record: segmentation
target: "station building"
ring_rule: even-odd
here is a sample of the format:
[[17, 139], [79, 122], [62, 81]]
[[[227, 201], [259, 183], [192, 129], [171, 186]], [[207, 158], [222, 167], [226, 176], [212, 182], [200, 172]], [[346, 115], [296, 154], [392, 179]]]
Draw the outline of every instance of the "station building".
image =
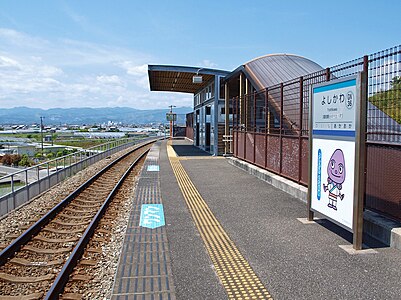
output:
[[193, 124], [192, 132], [187, 133], [187, 136], [193, 137], [194, 145], [206, 151], [216, 155], [219, 153], [219, 142], [221, 150], [223, 146], [221, 143], [222, 133], [224, 130], [224, 119], [221, 113], [224, 106], [224, 96], [222, 88], [222, 83], [224, 79], [230, 72], [226, 71], [206, 68], [179, 66], [153, 65], [149, 65], [148, 70], [150, 86], [150, 91], [158, 91], [188, 93], [193, 95], [193, 104], [194, 110], [193, 115], [187, 116], [187, 123]]
[[[187, 116], [187, 126], [194, 129], [187, 130], [187, 136], [193, 139], [194, 145], [214, 155], [220, 155], [233, 150], [225, 148], [224, 139], [229, 140], [232, 135], [234, 109], [239, 111], [241, 116], [239, 122], [244, 129], [255, 123], [262, 127], [265, 119], [266, 111], [262, 109], [256, 112], [256, 119], [251, 111], [251, 102], [246, 100], [245, 95], [250, 95], [255, 92], [298, 77], [322, 70], [323, 68], [316, 63], [304, 57], [286, 54], [274, 54], [260, 57], [252, 60], [231, 71], [197, 67], [158, 65], [148, 65], [148, 72], [151, 91], [163, 91], [189, 93], [193, 95], [193, 115]], [[269, 115], [269, 119], [273, 125], [278, 122], [278, 115], [272, 109]], [[237, 97], [241, 99], [236, 107], [228, 99]], [[263, 107], [259, 105], [254, 107]]]

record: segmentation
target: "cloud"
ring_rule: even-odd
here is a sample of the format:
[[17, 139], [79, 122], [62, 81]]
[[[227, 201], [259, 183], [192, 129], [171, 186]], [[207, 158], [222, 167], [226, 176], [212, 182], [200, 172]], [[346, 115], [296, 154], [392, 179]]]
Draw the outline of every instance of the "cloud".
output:
[[19, 48], [21, 47], [27, 49], [42, 49], [47, 46], [49, 46], [49, 42], [47, 40], [37, 37], [30, 36], [26, 34], [12, 29], [4, 28], [0, 28], [0, 40], [4, 43], [3, 47], [6, 46], [13, 46]]
[[135, 76], [142, 76], [147, 75], [148, 68], [147, 64], [137, 65], [131, 61], [125, 61], [120, 64], [122, 68], [126, 70], [127, 74]]
[[123, 81], [121, 80], [119, 76], [115, 75], [100, 75], [96, 77], [96, 80], [100, 83], [104, 84], [119, 85], [123, 85]]
[[138, 86], [144, 89], [148, 89], [149, 91], [148, 72], [148, 65], [146, 64], [135, 64], [134, 62], [130, 61], [124, 61], [119, 64], [121, 68], [125, 70], [127, 74], [133, 76], [133, 78], [131, 78], [132, 82]]
[[0, 80], [2, 84], [0, 86], [0, 91], [3, 97], [7, 96], [8, 97], [15, 101], [20, 97], [25, 98], [27, 94], [34, 93], [49, 92], [59, 91], [62, 83], [56, 78], [64, 73], [62, 70], [54, 66], [44, 64], [37, 60], [30, 57], [24, 59], [20, 59], [13, 57], [11, 57], [7, 54], [0, 53]]
[[54, 66], [44, 65], [38, 67], [36, 66], [34, 66], [35, 72], [37, 72], [37, 74], [46, 77], [50, 77], [62, 75], [63, 73], [62, 69], [58, 68]]
[[4, 56], [0, 56], [0, 68], [19, 68], [19, 63], [15, 60], [9, 57]]
[[24, 106], [45, 108], [60, 107], [83, 107], [126, 106], [140, 109], [159, 108], [166, 108], [170, 105], [183, 106], [191, 106], [193, 100], [190, 94], [150, 92], [147, 71], [147, 62], [156, 60], [146, 54], [136, 52], [130, 49], [67, 39], [45, 40], [40, 37], [32, 36], [12, 29], [0, 28], [0, 107], [7, 107]]
[[218, 65], [215, 63], [209, 60], [206, 59], [202, 61], [199, 65], [207, 68], [216, 68]]

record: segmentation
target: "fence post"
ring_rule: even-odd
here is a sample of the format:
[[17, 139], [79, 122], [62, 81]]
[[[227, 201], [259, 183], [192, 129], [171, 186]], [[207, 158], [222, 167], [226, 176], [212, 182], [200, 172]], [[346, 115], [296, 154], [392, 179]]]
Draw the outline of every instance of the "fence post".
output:
[[50, 180], [50, 176], [49, 163], [47, 163], [47, 173], [49, 188], [51, 187], [50, 183], [51, 184]]
[[299, 96], [300, 100], [299, 102], [300, 104], [299, 108], [300, 112], [299, 121], [300, 119], [299, 132], [299, 140], [298, 151], [298, 163], [299, 161], [298, 168], [298, 182], [299, 184], [301, 180], [302, 162], [302, 140], [303, 120], [303, 77], [301, 76], [299, 81], [300, 87], [300, 92]]
[[25, 180], [26, 180], [25, 185], [27, 196], [28, 201], [29, 199], [29, 191], [28, 176], [28, 171], [29, 170], [25, 169]]
[[[366, 114], [366, 118], [364, 121], [365, 127], [364, 140], [365, 138], [364, 156], [364, 183], [363, 190], [364, 194], [363, 201], [363, 207], [366, 207], [366, 196], [365, 198], [366, 192], [367, 171], [367, 142], [366, 144], [367, 138], [367, 123], [368, 107], [368, 103], [365, 104]], [[368, 84], [369, 76], [369, 58], [366, 54], [363, 58], [363, 71], [366, 75], [361, 77], [364, 81], [365, 82], [361, 84], [363, 85], [364, 83], [365, 87], [366, 99], [368, 99], [369, 94], [368, 90], [369, 86]]]
[[331, 76], [330, 75], [330, 68], [326, 68], [326, 81], [330, 81]]
[[[246, 124], [247, 126], [246, 117], [247, 117], [245, 114], [245, 121], [243, 118], [244, 124], [244, 132], [243, 130], [244, 136], [244, 158], [245, 162], [247, 160], [246, 155], [246, 150], [247, 134], [247, 128]], [[244, 101], [243, 102], [245, 107], [247, 107], [248, 103], [247, 105], [247, 99], [246, 95], [242, 96], [244, 97]]]
[[72, 170], [73, 176], [76, 172], [76, 155], [74, 152], [71, 158], [73, 162], [72, 165]]
[[[15, 207], [16, 198], [15, 200], [15, 194], [14, 189], [15, 191], [14, 182], [14, 176], [12, 173], [11, 178], [11, 189], [13, 197], [12, 201], [13, 205], [13, 210]], [[8, 200], [7, 202], [7, 209], [8, 213], [10, 211], [8, 205]]]
[[256, 161], [256, 92], [252, 93], [254, 94], [254, 129], [253, 132], [254, 130], [253, 138], [254, 136], [253, 142], [254, 140], [253, 155], [253, 162], [255, 165]]
[[279, 173], [281, 176], [282, 172], [282, 156], [283, 140], [282, 142], [283, 136], [282, 138], [283, 132], [283, 106], [284, 96], [283, 92], [284, 86], [282, 82], [280, 84], [280, 100], [281, 98], [280, 107], [280, 129], [279, 133], [280, 145], [279, 149], [280, 153], [279, 168]]
[[268, 124], [268, 116], [269, 112], [268, 105], [268, 88], [266, 88], [265, 91], [265, 149], [264, 154], [265, 158], [264, 167], [266, 170], [267, 166], [267, 152], [268, 134], [268, 126], [270, 126], [270, 124]]
[[236, 102], [236, 143], [235, 148], [236, 146], [236, 155], [238, 158], [238, 150], [239, 134], [239, 103], [239, 98], [237, 95]]
[[58, 159], [56, 159], [55, 163], [56, 161], [56, 175], [57, 183], [59, 183], [60, 182], [59, 177], [59, 172], [58, 163]]
[[41, 193], [40, 181], [39, 166], [36, 166], [37, 176], [37, 180], [39, 193]]

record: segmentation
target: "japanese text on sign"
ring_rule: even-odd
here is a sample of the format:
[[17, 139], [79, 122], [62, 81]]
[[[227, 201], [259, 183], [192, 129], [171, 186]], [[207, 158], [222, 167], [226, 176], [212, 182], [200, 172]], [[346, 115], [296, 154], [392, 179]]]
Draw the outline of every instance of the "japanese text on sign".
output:
[[314, 115], [313, 130], [317, 131], [324, 130], [355, 131], [355, 97], [356, 93], [355, 80], [350, 80], [329, 86], [325, 86], [314, 88], [314, 98], [313, 111]]

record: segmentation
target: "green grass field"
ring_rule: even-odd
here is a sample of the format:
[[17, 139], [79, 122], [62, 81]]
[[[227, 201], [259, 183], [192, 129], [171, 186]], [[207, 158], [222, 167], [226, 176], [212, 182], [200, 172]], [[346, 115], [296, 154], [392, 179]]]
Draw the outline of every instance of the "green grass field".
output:
[[[11, 192], [11, 184], [6, 184], [2, 183], [1, 185], [0, 183], [0, 197]], [[19, 188], [24, 186], [25, 184], [21, 182], [17, 182], [15, 183], [14, 184], [14, 190], [20, 189]]]

